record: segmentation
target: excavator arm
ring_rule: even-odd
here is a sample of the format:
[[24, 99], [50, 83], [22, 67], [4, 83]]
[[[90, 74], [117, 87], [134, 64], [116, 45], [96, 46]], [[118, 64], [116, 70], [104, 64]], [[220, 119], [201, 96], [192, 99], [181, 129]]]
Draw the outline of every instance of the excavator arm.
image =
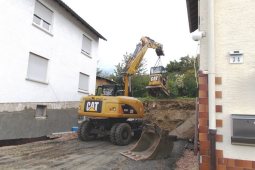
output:
[[129, 95], [130, 89], [129, 91], [130, 83], [130, 78], [129, 77], [133, 75], [137, 72], [139, 66], [148, 48], [150, 48], [155, 49], [157, 56], [161, 56], [164, 55], [163, 48], [163, 46], [159, 43], [155, 42], [155, 41], [148, 37], [142, 37], [140, 41], [141, 41], [137, 46], [131, 58], [126, 67], [126, 71], [124, 74], [124, 84], [125, 86], [124, 91], [124, 95], [127, 96]]

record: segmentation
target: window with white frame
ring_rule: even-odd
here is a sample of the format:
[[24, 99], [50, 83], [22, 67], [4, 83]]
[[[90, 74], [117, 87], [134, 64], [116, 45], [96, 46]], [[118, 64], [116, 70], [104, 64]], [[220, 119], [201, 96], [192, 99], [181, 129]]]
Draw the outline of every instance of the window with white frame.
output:
[[91, 39], [84, 35], [83, 34], [82, 47], [82, 52], [86, 54], [87, 55], [91, 56], [91, 55], [92, 40]]
[[79, 76], [79, 90], [86, 91], [90, 90], [89, 89], [89, 75], [83, 74], [85, 73], [80, 73]]
[[37, 82], [47, 83], [47, 76], [48, 62], [49, 60], [40, 56], [37, 55], [33, 53], [30, 53], [29, 56], [28, 66], [27, 73], [27, 79], [30, 80], [39, 81]]
[[48, 8], [40, 2], [36, 0], [35, 2], [35, 6], [33, 19], [33, 23], [44, 29], [44, 30], [51, 31], [53, 16], [53, 12]]

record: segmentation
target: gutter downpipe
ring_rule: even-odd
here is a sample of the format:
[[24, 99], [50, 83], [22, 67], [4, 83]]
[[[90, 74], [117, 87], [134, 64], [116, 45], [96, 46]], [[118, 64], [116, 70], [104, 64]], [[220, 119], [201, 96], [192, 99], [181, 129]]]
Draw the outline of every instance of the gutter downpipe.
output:
[[214, 20], [214, 0], [208, 0], [208, 19], [209, 17], [208, 24], [208, 100], [209, 124], [209, 130], [210, 150], [210, 170], [216, 170], [216, 121], [216, 117], [215, 106], [216, 108], [215, 99], [215, 34], [214, 25], [215, 27]]

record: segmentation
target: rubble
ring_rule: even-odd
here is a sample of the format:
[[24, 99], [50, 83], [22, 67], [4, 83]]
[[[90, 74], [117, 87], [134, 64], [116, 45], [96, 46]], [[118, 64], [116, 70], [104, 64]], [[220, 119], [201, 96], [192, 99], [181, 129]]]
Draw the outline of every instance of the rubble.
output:
[[198, 157], [194, 155], [194, 152], [190, 150], [185, 150], [183, 155], [176, 163], [176, 170], [197, 170], [199, 169], [198, 164]]

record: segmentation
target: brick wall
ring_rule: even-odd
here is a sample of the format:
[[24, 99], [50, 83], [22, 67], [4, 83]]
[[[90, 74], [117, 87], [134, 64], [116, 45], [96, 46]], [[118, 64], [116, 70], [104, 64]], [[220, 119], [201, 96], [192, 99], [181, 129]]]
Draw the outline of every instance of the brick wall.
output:
[[201, 158], [199, 168], [203, 170], [211, 169], [210, 168], [210, 157], [209, 153], [210, 143], [208, 136], [209, 117], [208, 116], [208, 78], [207, 74], [204, 74], [200, 73], [199, 76], [199, 105], [198, 109], [199, 115], [198, 120], [199, 124], [198, 131], [199, 135], [199, 139], [200, 147], [199, 148], [200, 160]]
[[[199, 115], [198, 119], [199, 124], [198, 129], [200, 147], [199, 145], [200, 162], [199, 169], [202, 170], [206, 170], [210, 169], [210, 142], [208, 136], [209, 125], [208, 104], [208, 76], [209, 75], [200, 73], [199, 76], [199, 111], [198, 109]], [[255, 170], [255, 160], [239, 160], [235, 159], [227, 158], [224, 157], [224, 150], [217, 150], [217, 147], [216, 149], [216, 164], [217, 170]], [[216, 119], [216, 127], [219, 128], [224, 126], [224, 120], [218, 119]], [[216, 105], [215, 107], [216, 111], [218, 114], [222, 114], [223, 109], [223, 105]], [[221, 100], [223, 96], [222, 95], [222, 91], [216, 91], [215, 94], [216, 100]], [[216, 142], [223, 142], [223, 135], [225, 134], [218, 134], [217, 132], [216, 137]], [[216, 86], [221, 86], [222, 82], [222, 78], [221, 77], [217, 77], [216, 76], [215, 81]]]

